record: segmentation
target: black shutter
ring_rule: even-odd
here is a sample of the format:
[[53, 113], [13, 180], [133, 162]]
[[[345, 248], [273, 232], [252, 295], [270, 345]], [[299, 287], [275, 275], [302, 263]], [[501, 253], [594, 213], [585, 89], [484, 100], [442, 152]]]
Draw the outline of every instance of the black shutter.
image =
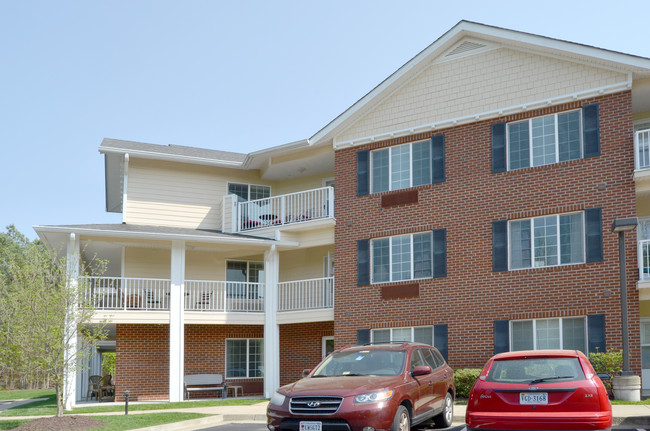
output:
[[432, 183], [445, 182], [445, 140], [444, 135], [438, 135], [431, 138], [431, 157], [432, 179]]
[[589, 353], [601, 352], [602, 353], [606, 352], [605, 323], [605, 314], [594, 314], [587, 316], [588, 326], [588, 347]]
[[507, 235], [507, 220], [493, 221], [493, 272], [506, 271], [508, 270], [508, 258]]
[[357, 345], [363, 345], [370, 344], [370, 329], [361, 329], [357, 330]]
[[494, 323], [494, 354], [502, 353], [503, 352], [507, 352], [510, 350], [509, 341], [509, 320], [495, 320]]
[[601, 208], [591, 208], [584, 211], [585, 215], [586, 249], [586, 262], [599, 262], [603, 261], [602, 229], [602, 221]]
[[506, 142], [506, 124], [504, 121], [503, 123], [492, 124], [492, 172], [495, 173], [507, 171]]
[[434, 325], [434, 345], [439, 351], [445, 360], [448, 361], [448, 324], [440, 324], [438, 325]]
[[369, 239], [357, 240], [357, 258], [358, 286], [362, 286], [370, 284], [370, 274], [369, 243]]
[[357, 196], [364, 196], [369, 194], [369, 150], [364, 150], [357, 153]]
[[600, 145], [599, 122], [599, 104], [590, 104], [592, 105], [587, 105], [582, 108], [583, 124], [583, 148], [584, 158], [594, 157], [600, 155]]
[[433, 231], [433, 246], [432, 244], [433, 251], [432, 255], [433, 259], [433, 277], [435, 278], [446, 277], [447, 271], [446, 229], [437, 229]]

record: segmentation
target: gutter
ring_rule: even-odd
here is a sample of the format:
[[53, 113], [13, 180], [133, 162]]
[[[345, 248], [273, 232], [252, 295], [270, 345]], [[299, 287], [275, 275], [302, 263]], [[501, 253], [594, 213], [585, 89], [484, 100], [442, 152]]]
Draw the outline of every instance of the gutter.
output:
[[283, 247], [298, 247], [300, 243], [293, 241], [286, 241], [262, 238], [232, 237], [225, 236], [216, 238], [199, 235], [185, 234], [161, 233], [139, 232], [129, 232], [98, 229], [67, 227], [45, 226], [33, 226], [33, 229], [40, 235], [40, 233], [82, 234], [102, 237], [125, 238], [132, 238], [156, 240], [179, 240], [209, 243], [217, 243], [247, 245], [255, 245], [266, 246], [275, 245]]

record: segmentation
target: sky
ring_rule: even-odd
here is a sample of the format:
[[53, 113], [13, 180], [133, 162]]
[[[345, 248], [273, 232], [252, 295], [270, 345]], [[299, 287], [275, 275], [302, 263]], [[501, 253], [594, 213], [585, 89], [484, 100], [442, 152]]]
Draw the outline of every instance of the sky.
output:
[[650, 58], [650, 1], [519, 0], [515, 1], [397, 1], [235, 0], [227, 1], [105, 0], [0, 0], [0, 231], [12, 224], [28, 237], [37, 238], [32, 226], [121, 222], [121, 214], [105, 212], [104, 156], [97, 151], [104, 137], [166, 145], [181, 145], [245, 153], [309, 138], [426, 47], [463, 19]]

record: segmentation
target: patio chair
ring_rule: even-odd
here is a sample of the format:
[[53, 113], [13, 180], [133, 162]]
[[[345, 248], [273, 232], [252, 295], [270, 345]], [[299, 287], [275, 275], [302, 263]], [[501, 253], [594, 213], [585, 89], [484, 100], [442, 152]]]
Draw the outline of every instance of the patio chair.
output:
[[106, 396], [106, 397], [110, 398], [114, 397], [114, 386], [112, 383], [112, 375], [108, 374], [101, 378], [100, 385], [100, 402], [102, 397]]
[[97, 400], [101, 402], [101, 385], [102, 377], [98, 375], [93, 375], [89, 376], [89, 380], [87, 392], [86, 401], [88, 401], [89, 396], [92, 400], [93, 394]]

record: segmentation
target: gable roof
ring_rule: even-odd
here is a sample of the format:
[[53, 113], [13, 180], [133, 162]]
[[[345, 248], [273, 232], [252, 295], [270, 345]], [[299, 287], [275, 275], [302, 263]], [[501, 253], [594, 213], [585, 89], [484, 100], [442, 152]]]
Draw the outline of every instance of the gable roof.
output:
[[[444, 60], [444, 56], [462, 55], [469, 51], [482, 48], [486, 43], [535, 53], [543, 55], [591, 65], [628, 74], [627, 88], [631, 88], [632, 80], [650, 76], [650, 59], [591, 46], [468, 21], [461, 21], [369, 92], [353, 105], [312, 136], [309, 141], [311, 145], [317, 145], [332, 140], [378, 105], [387, 97], [436, 61]], [[335, 149], [351, 145], [351, 143], [339, 143], [333, 142]], [[611, 92], [624, 90], [616, 86]], [[437, 125], [431, 125], [430, 129], [434, 129]], [[401, 134], [407, 134], [408, 130]]]

